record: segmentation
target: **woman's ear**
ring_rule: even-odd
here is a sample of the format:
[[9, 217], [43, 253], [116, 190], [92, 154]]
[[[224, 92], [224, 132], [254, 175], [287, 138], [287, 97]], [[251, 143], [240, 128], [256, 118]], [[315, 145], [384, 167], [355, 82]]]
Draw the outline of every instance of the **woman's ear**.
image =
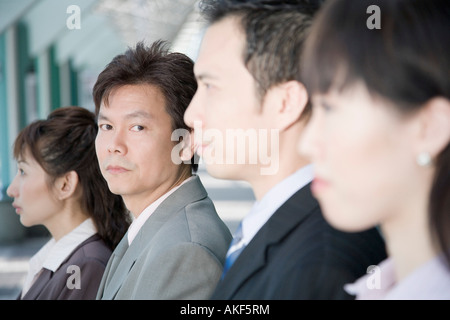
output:
[[292, 80], [293, 81], [288, 81], [278, 85], [268, 90], [264, 99], [263, 109], [269, 108], [271, 113], [271, 122], [275, 124], [276, 128], [282, 131], [288, 128], [293, 124], [297, 122], [305, 108], [308, 101], [308, 95], [306, 89], [302, 83]]
[[446, 147], [450, 141], [450, 102], [448, 99], [441, 97], [437, 97], [428, 101], [425, 106], [419, 113], [419, 134], [416, 152], [419, 153], [428, 153], [431, 157], [432, 160], [439, 155]]
[[68, 172], [62, 176], [56, 179], [54, 186], [55, 186], [56, 194], [59, 200], [64, 200], [70, 198], [75, 192], [78, 185], [79, 179], [78, 174], [74, 171], [73, 170]]

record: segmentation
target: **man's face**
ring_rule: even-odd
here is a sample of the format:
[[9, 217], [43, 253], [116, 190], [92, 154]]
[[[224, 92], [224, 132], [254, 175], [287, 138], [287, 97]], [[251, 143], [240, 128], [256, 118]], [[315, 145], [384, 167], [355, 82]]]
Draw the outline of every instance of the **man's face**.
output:
[[255, 158], [258, 154], [260, 135], [260, 129], [266, 130], [267, 120], [258, 98], [254, 79], [245, 66], [243, 60], [243, 53], [245, 42], [245, 36], [239, 27], [238, 20], [232, 17], [227, 17], [209, 27], [204, 36], [197, 60], [194, 67], [194, 72], [198, 82], [198, 89], [186, 112], [184, 117], [186, 124], [195, 130], [195, 143], [197, 147], [197, 152], [203, 159], [209, 173], [217, 178], [250, 180], [251, 175], [260, 174], [258, 165], [259, 159]]
[[168, 190], [179, 174], [179, 167], [172, 162], [171, 154], [174, 144], [171, 140], [172, 128], [171, 118], [165, 109], [165, 101], [164, 97], [158, 88], [147, 84], [141, 85], [126, 85], [113, 89], [109, 97], [109, 102], [106, 106], [103, 100], [100, 107], [98, 119], [99, 130], [96, 140], [96, 150], [102, 174], [106, 180], [111, 191], [122, 196], [128, 208], [134, 215], [138, 215], [148, 205]]

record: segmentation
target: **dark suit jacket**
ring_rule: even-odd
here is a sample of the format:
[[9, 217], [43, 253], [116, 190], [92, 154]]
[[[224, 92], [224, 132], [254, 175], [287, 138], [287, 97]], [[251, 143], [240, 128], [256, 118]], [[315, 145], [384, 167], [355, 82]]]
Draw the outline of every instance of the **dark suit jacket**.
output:
[[384, 241], [376, 229], [358, 233], [346, 233], [335, 230], [324, 220], [318, 202], [312, 197], [309, 184], [295, 194], [278, 209], [259, 231], [237, 259], [224, 278], [218, 285], [211, 298], [216, 300], [245, 299], [353, 299], [343, 289], [344, 284], [352, 282], [366, 273], [368, 266], [377, 264], [386, 258]]
[[[42, 272], [24, 296], [22, 300], [64, 300], [75, 299], [73, 300], [95, 299], [100, 282], [106, 266], [112, 252], [110, 248], [105, 244], [98, 234], [94, 234], [79, 245], [54, 273], [49, 270], [44, 268]], [[80, 289], [67, 285], [68, 280], [71, 285], [76, 283], [73, 276], [76, 274], [68, 267], [74, 265], [80, 268], [79, 279]], [[22, 296], [20, 293], [18, 299]]]

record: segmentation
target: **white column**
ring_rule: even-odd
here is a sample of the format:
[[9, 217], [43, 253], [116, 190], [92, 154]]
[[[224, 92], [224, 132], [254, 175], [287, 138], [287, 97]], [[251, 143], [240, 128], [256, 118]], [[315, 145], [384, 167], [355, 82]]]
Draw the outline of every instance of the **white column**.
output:
[[71, 105], [71, 82], [70, 69], [70, 65], [69, 61], [67, 61], [62, 64], [61, 64], [59, 68], [60, 90], [60, 105], [63, 106], [67, 106]]
[[38, 117], [41, 119], [45, 119], [51, 111], [51, 91], [50, 66], [50, 58], [49, 51], [48, 49], [39, 54], [38, 57], [37, 79], [38, 83]]
[[[6, 30], [5, 34], [6, 40], [5, 51], [6, 64], [5, 68], [7, 81], [6, 86], [7, 108], [8, 132], [8, 145], [11, 150], [15, 139], [19, 132], [19, 98], [18, 94], [19, 90], [18, 77], [18, 63], [17, 40], [17, 28], [13, 25]], [[15, 174], [16, 169], [11, 151], [9, 160], [9, 177], [4, 177], [4, 181], [10, 181]]]

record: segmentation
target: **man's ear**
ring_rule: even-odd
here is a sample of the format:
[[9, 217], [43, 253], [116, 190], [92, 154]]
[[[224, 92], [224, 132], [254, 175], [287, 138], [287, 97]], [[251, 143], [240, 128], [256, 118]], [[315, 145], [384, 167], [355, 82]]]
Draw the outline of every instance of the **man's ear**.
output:
[[67, 199], [73, 195], [78, 185], [79, 179], [78, 174], [74, 171], [73, 170], [68, 172], [62, 176], [56, 179], [54, 186], [55, 188], [56, 194], [59, 200], [63, 200]]
[[265, 96], [264, 101], [263, 108], [270, 108], [271, 116], [271, 121], [275, 126], [278, 129], [282, 131], [285, 130], [298, 121], [308, 102], [308, 95], [306, 89], [302, 83], [292, 80], [275, 86], [268, 90]]
[[182, 144], [182, 148], [180, 153], [180, 157], [183, 162], [187, 162], [190, 163], [190, 161], [194, 154], [195, 143], [194, 138], [194, 132], [193, 128], [189, 133], [183, 136], [183, 140], [180, 143]]
[[448, 99], [441, 97], [437, 97], [428, 101], [424, 107], [420, 111], [418, 115], [419, 128], [418, 132], [416, 148], [416, 153], [428, 153], [432, 159], [436, 158], [446, 147], [450, 141], [450, 102]]

